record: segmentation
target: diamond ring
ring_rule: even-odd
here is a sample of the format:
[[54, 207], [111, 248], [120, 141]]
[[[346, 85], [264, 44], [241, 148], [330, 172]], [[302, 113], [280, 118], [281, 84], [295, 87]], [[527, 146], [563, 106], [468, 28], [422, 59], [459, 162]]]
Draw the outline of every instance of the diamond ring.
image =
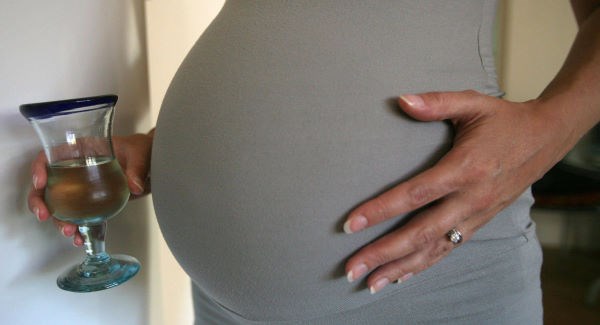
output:
[[460, 244], [462, 242], [463, 238], [463, 237], [462, 233], [455, 228], [451, 229], [446, 235], [448, 237], [449, 241], [456, 245]]

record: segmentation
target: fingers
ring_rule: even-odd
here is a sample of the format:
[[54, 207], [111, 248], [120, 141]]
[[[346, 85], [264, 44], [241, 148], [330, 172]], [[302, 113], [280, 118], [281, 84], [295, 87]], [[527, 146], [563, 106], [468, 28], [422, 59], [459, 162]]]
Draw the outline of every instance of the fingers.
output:
[[126, 165], [124, 171], [128, 181], [129, 188], [132, 194], [136, 195], [140, 195], [144, 194], [145, 190], [145, 181], [147, 177], [149, 168], [147, 157], [135, 154], [136, 153], [129, 153], [126, 160]]
[[[137, 134], [125, 137], [113, 137], [114, 150], [127, 178], [129, 188], [133, 198], [149, 193], [150, 189], [149, 182], [150, 159], [152, 144], [152, 135]], [[32, 187], [28, 196], [28, 204], [29, 208], [36, 216], [41, 221], [45, 221], [51, 218], [51, 214], [44, 200], [44, 193], [47, 183], [48, 176], [46, 168], [47, 160], [44, 153], [40, 152], [33, 162], [31, 167], [32, 177]], [[67, 237], [73, 236], [73, 244], [80, 247], [83, 243], [83, 239], [80, 234], [76, 225], [68, 223], [52, 218], [56, 226], [63, 235]]]
[[484, 113], [489, 108], [493, 107], [499, 99], [482, 94], [472, 90], [458, 92], [432, 92], [415, 95], [406, 95], [400, 96], [398, 103], [403, 110], [414, 118], [424, 121], [439, 121], [448, 119], [452, 120], [468, 118], [472, 116]]
[[128, 169], [125, 171], [127, 179], [129, 189], [131, 193], [135, 197], [141, 196], [147, 192], [147, 185], [145, 180], [146, 178], [147, 171], [144, 171], [144, 167], [128, 165]]
[[[348, 279], [352, 280], [361, 275], [353, 271], [356, 267], [364, 269], [363, 274], [385, 264], [408, 256], [416, 252], [430, 250], [437, 247], [436, 244], [441, 241], [445, 244], [449, 243], [445, 235], [450, 229], [455, 228], [462, 222], [462, 216], [466, 214], [465, 208], [455, 199], [450, 198], [428, 208], [412, 219], [405, 225], [395, 231], [388, 234], [374, 242], [364, 247], [351, 257], [346, 264], [348, 273], [352, 272]], [[362, 265], [367, 266], [365, 270]]]
[[45, 154], [40, 151], [32, 163], [31, 167], [32, 181], [33, 190], [37, 190], [45, 188], [47, 180], [47, 174], [46, 170], [47, 160]]
[[47, 178], [47, 173], [46, 168], [47, 160], [45, 154], [40, 151], [32, 163], [31, 167], [32, 181], [32, 186], [28, 196], [28, 206], [31, 212], [33, 212], [39, 221], [44, 221], [49, 218], [50, 214], [44, 202], [44, 190], [46, 186]]
[[457, 167], [463, 164], [459, 157], [455, 154], [450, 154], [441, 159], [435, 166], [407, 181], [360, 205], [350, 213], [343, 227], [346, 233], [354, 233], [405, 213], [419, 209], [459, 189], [469, 179], [456, 177], [463, 174], [457, 172]]
[[77, 230], [77, 226], [73, 224], [62, 221], [55, 218], [52, 218], [53, 221], [58, 230], [66, 237], [70, 237], [74, 235], [75, 234]]
[[114, 137], [114, 144], [117, 155], [127, 178], [129, 188], [134, 198], [149, 193], [150, 189], [148, 179], [150, 167], [150, 159], [152, 143], [152, 137], [144, 134], [136, 134], [125, 137]]
[[55, 227], [60, 231], [63, 236], [68, 237], [73, 237], [73, 245], [78, 247], [83, 245], [84, 240], [78, 230], [78, 226], [74, 224], [62, 221], [52, 217]]
[[[477, 169], [465, 170], [469, 165], [469, 161], [464, 159], [464, 154], [455, 148], [432, 168], [418, 175], [409, 181], [402, 184], [360, 206], [350, 213], [344, 227], [345, 233], [353, 233], [402, 214], [415, 210], [433, 202], [438, 199], [445, 196], [472, 180], [463, 176], [467, 174], [477, 178]], [[450, 119], [457, 121], [469, 120], [486, 111], [483, 107], [494, 107], [496, 99], [473, 91], [464, 91], [462, 92], [435, 92], [416, 95], [405, 95], [400, 97], [399, 102], [402, 108], [413, 117], [427, 121]]]
[[403, 213], [427, 206], [421, 212], [400, 228], [364, 247], [352, 256], [346, 263], [346, 269], [348, 280], [352, 281], [370, 272], [367, 282], [372, 292], [377, 292], [387, 283], [404, 279], [420, 272], [436, 263], [450, 252], [455, 246], [448, 238], [447, 233], [456, 227], [462, 234], [464, 243], [478, 229], [498, 212], [498, 206], [490, 203], [496, 195], [494, 191], [481, 187], [486, 185], [473, 185], [487, 171], [474, 168], [468, 163], [464, 163], [464, 158], [459, 150], [447, 155], [434, 167], [374, 199], [363, 204], [351, 212], [345, 227], [353, 231], [359, 230], [355, 218], [363, 218], [365, 227], [370, 226]]
[[[473, 155], [472, 148], [468, 147], [461, 147], [456, 142], [454, 148], [433, 167], [392, 189], [361, 205], [350, 213], [343, 227], [346, 233], [353, 233], [406, 213], [423, 207], [462, 188], [466, 185], [477, 182], [495, 170], [496, 166], [492, 163], [477, 160], [483, 160], [477, 155]], [[450, 118], [458, 120], [468, 120], [486, 110], [481, 107], [496, 107], [498, 99], [471, 91], [462, 92], [432, 93], [402, 96], [399, 101], [405, 110], [418, 118], [426, 120], [438, 120]]]
[[34, 214], [39, 221], [45, 221], [51, 218], [57, 228], [65, 237], [69, 237], [73, 236], [73, 242], [75, 246], [81, 246], [83, 243], [83, 239], [79, 233], [76, 225], [58, 220], [59, 219], [52, 218], [51, 214], [44, 200], [44, 194], [47, 183], [48, 176], [46, 167], [47, 163], [46, 157], [43, 151], [40, 151], [32, 163], [31, 167], [32, 181], [31, 189], [28, 195], [28, 207]]
[[[399, 229], [362, 248], [347, 261], [346, 268], [348, 281], [352, 282], [369, 273], [366, 283], [372, 294], [377, 293], [390, 283], [407, 281], [410, 277], [421, 272], [435, 264], [448, 255], [455, 248], [470, 239], [477, 229], [483, 225], [480, 218], [469, 218], [463, 219], [463, 215], [470, 214], [469, 208], [460, 208], [463, 198], [449, 198], [448, 200], [423, 212]], [[457, 229], [462, 235], [462, 240], [458, 245], [451, 242], [448, 234], [451, 229]], [[493, 211], [487, 211], [488, 217], [496, 213]], [[440, 219], [440, 215], [447, 216]]]
[[[431, 168], [369, 201], [360, 205], [349, 214], [344, 226], [345, 233], [353, 233], [407, 213], [422, 209], [419, 213], [403, 226], [362, 248], [349, 259], [346, 264], [347, 277], [350, 282], [368, 274], [367, 283], [372, 293], [377, 292], [390, 283], [397, 281], [405, 281], [412, 276], [428, 268], [448, 255], [455, 247], [468, 240], [472, 234], [496, 214], [498, 205], [489, 203], [498, 199], [493, 197], [497, 191], [490, 186], [491, 182], [482, 182], [483, 179], [494, 172], [495, 165], [490, 163], [482, 163], [480, 155], [473, 155], [473, 147], [456, 142], [452, 150]], [[481, 121], [480, 117], [492, 116], [500, 103], [498, 99], [470, 91], [463, 92], [435, 93], [402, 96], [399, 100], [400, 107], [414, 118], [425, 121], [436, 121], [450, 119], [459, 130], [471, 129]], [[455, 245], [449, 238], [448, 233], [452, 229], [457, 229], [462, 235], [462, 242]]]
[[[458, 245], [451, 242], [448, 235], [448, 231], [443, 231], [435, 232], [435, 238], [431, 239], [428, 243], [421, 246], [408, 254], [390, 261], [371, 270], [367, 269], [364, 274], [369, 271], [372, 271], [367, 280], [367, 284], [372, 294], [377, 293], [389, 284], [394, 282], [399, 283], [405, 282], [414, 275], [423, 271], [437, 263], [452, 252], [456, 248], [469, 239], [481, 225], [479, 221], [475, 218], [470, 218], [449, 229], [457, 229], [463, 236], [463, 240]], [[363, 249], [368, 250], [369, 246]]]
[[28, 205], [30, 210], [36, 217], [40, 221], [47, 221], [50, 216], [48, 209], [44, 202], [43, 197], [43, 190], [37, 190], [33, 188], [29, 191], [28, 200]]

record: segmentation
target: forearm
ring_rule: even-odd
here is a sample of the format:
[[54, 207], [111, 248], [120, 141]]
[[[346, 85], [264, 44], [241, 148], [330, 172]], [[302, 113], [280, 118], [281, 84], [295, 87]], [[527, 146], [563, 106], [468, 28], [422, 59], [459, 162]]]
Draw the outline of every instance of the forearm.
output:
[[565, 136], [564, 140], [567, 147], [576, 143], [578, 139], [582, 136], [600, 120], [600, 8], [590, 1], [583, 1], [583, 9], [580, 1], [576, 6], [576, 1], [573, 2], [574, 9], [580, 28], [565, 63], [557, 75], [537, 99], [541, 104], [542, 109], [548, 117], [555, 119], [560, 130]]

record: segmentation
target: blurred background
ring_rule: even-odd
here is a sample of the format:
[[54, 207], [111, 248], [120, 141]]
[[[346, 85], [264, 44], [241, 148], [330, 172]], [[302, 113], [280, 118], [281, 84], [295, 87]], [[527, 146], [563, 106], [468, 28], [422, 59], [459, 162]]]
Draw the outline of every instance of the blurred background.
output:
[[[0, 158], [0, 255], [0, 324], [64, 324], [85, 321], [86, 324], [128, 324], [177, 325], [193, 323], [189, 281], [169, 252], [156, 225], [150, 197], [131, 202], [123, 214], [109, 223], [107, 244], [109, 252], [131, 253], [142, 261], [143, 269], [130, 283], [107, 291], [83, 295], [60, 291], [55, 284], [55, 277], [68, 264], [80, 261], [84, 253], [58, 234], [51, 223], [39, 223], [26, 207], [26, 196], [31, 183], [28, 165], [40, 147], [34, 131], [18, 113], [18, 105], [25, 103], [112, 93], [119, 94], [115, 124], [115, 134], [146, 132], [153, 126], [166, 89], [175, 71], [191, 46], [223, 5], [224, 0], [58, 0], [47, 2], [32, 0], [5, 0], [0, 3]], [[600, 275], [598, 245], [593, 239], [598, 229], [598, 211], [593, 206], [549, 204], [536, 206], [532, 212], [544, 250], [545, 260], [543, 273], [545, 324], [600, 324], [600, 311], [591, 286]], [[557, 71], [566, 55], [577, 29], [568, 0], [500, 0], [496, 52], [501, 84], [508, 100], [521, 101], [535, 98]], [[573, 185], [559, 180], [550, 187], [552, 194]], [[545, 186], [539, 195], [549, 193]]]

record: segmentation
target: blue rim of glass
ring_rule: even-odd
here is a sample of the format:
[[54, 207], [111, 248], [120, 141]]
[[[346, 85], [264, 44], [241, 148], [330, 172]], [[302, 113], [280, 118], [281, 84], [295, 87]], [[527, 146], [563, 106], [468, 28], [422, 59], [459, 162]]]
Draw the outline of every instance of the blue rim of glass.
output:
[[64, 115], [73, 113], [73, 110], [80, 111], [79, 108], [90, 107], [91, 110], [108, 106], [114, 106], [118, 100], [118, 96], [113, 94], [106, 95], [96, 96], [45, 102], [25, 104], [21, 105], [19, 109], [22, 115], [28, 119], [43, 119], [58, 115]]

